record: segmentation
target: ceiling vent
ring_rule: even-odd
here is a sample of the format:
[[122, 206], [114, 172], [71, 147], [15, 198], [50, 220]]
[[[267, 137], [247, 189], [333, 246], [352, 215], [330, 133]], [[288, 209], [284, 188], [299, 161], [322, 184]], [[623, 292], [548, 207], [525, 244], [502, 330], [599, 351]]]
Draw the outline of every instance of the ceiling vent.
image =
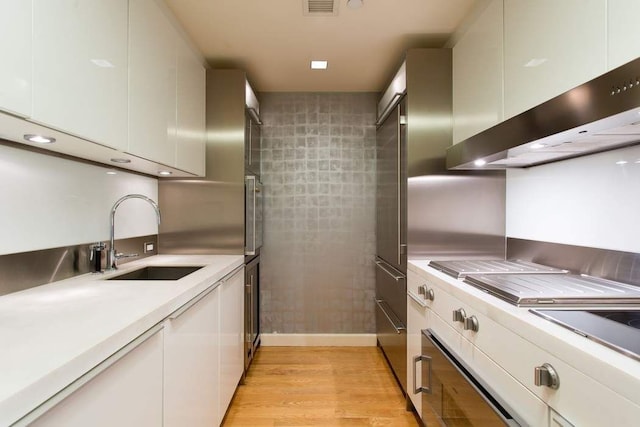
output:
[[338, 16], [338, 0], [303, 0], [303, 15], [308, 16]]

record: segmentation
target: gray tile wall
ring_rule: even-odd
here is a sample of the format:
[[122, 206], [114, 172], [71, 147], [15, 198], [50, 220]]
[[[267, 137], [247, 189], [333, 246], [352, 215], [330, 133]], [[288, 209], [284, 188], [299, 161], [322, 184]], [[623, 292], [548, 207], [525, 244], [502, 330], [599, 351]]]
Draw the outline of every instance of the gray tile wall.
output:
[[375, 333], [373, 301], [375, 290], [375, 119], [377, 93], [263, 93], [261, 97], [261, 116], [263, 123], [262, 180], [265, 188], [264, 211], [264, 243], [261, 254], [261, 332], [268, 333]]

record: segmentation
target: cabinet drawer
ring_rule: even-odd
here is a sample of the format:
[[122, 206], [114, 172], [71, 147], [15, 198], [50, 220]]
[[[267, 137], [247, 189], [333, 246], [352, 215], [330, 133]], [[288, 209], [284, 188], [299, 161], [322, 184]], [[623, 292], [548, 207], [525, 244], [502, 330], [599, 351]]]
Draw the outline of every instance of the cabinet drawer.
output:
[[[444, 290], [448, 285], [440, 279], [434, 277], [429, 281], [435, 292], [433, 311], [441, 317], [446, 324], [461, 335], [460, 346], [469, 348], [460, 350], [469, 357], [479, 350], [483, 353], [539, 398], [564, 416], [574, 425], [606, 425], [613, 422], [613, 425], [629, 425], [640, 416], [640, 407], [574, 368], [569, 364], [521, 337], [511, 330], [489, 318], [489, 309], [480, 305], [473, 307], [462, 302]], [[534, 382], [534, 369], [546, 363], [550, 364], [561, 378], [558, 390], [543, 386], [536, 386]], [[478, 327], [477, 333], [471, 330], [464, 330], [462, 323], [453, 321], [452, 312], [461, 308], [465, 311], [466, 316], [476, 316]], [[600, 407], [608, 407], [609, 411], [600, 411]]]

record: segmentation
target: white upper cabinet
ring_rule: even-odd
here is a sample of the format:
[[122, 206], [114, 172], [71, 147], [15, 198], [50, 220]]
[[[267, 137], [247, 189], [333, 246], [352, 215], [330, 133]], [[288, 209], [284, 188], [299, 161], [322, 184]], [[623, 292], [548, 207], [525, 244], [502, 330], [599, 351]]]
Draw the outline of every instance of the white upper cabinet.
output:
[[177, 138], [176, 167], [200, 175], [205, 175], [205, 119], [206, 97], [206, 72], [199, 59], [182, 39], [179, 39], [177, 53]]
[[455, 46], [453, 50], [453, 142], [457, 143], [500, 122], [503, 117], [503, 5], [502, 0], [493, 0], [478, 17]]
[[85, 1], [69, 0], [33, 0], [33, 120], [104, 145], [119, 149], [127, 149], [127, 21], [128, 9], [127, 0], [89, 0]]
[[176, 36], [173, 28], [160, 8], [154, 0], [130, 0], [129, 53], [129, 153], [168, 165], [175, 164], [176, 146], [176, 80], [177, 76], [176, 49]]
[[22, 0], [0, 0], [0, 52], [2, 52], [2, 66], [0, 66], [0, 110], [4, 110], [18, 115], [31, 116], [32, 66], [32, 41], [31, 37], [32, 27], [32, 2]]
[[608, 32], [608, 69], [613, 69], [639, 57], [640, 57], [640, 25], [638, 25], [638, 18], [640, 15], [640, 1], [636, 0], [608, 0], [608, 20], [607, 24]]
[[504, 111], [505, 119], [514, 116], [604, 73], [606, 69], [606, 2], [601, 0], [538, 0], [534, 1], [514, 0], [504, 0]]

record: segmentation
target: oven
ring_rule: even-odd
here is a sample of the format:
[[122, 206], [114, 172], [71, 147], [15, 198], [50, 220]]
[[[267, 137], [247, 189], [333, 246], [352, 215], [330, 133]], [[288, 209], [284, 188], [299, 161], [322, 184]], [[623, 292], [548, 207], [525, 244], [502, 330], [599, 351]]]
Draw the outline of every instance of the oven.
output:
[[498, 396], [492, 392], [490, 386], [480, 379], [467, 364], [430, 329], [422, 330], [422, 354], [414, 361], [422, 363], [422, 387], [414, 391], [422, 393], [422, 406], [423, 414], [428, 411], [435, 413], [441, 423], [446, 426], [519, 426]]

